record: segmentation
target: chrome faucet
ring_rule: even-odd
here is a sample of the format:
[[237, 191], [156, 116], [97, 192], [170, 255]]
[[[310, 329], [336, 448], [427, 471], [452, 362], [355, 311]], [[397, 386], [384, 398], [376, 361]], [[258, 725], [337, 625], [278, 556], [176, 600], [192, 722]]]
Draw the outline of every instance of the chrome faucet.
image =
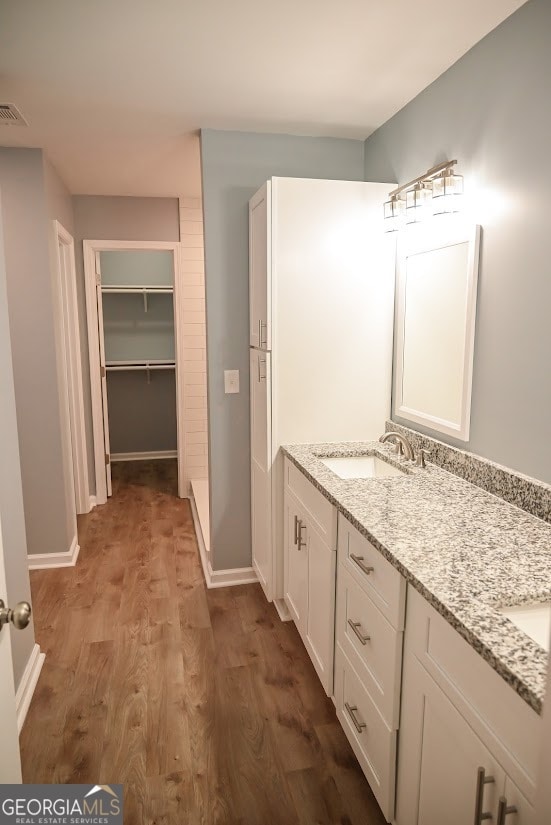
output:
[[411, 444], [407, 438], [399, 433], [393, 431], [389, 431], [380, 436], [379, 440], [382, 444], [391, 439], [396, 440], [395, 448], [397, 453], [399, 454], [403, 453], [406, 459], [413, 461], [414, 459], [414, 453]]

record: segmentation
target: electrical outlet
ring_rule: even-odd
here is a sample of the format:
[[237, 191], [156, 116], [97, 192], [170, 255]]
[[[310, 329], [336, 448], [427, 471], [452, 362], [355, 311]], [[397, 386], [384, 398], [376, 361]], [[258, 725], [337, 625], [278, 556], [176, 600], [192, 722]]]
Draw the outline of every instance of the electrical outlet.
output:
[[239, 370], [224, 370], [224, 388], [226, 394], [234, 394], [239, 393]]

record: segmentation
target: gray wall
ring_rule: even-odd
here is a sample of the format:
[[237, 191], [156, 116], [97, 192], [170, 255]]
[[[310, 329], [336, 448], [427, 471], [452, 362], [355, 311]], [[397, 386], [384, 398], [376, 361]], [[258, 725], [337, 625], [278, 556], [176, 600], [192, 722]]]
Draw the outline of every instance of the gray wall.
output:
[[61, 435], [51, 272], [49, 221], [50, 216], [45, 190], [43, 156], [41, 150], [1, 148], [0, 153], [0, 190], [2, 194], [8, 302], [25, 516], [28, 554], [66, 552], [73, 537], [69, 529], [70, 519], [67, 511]]
[[48, 212], [51, 220], [55, 219], [59, 221], [66, 230], [72, 235], [74, 235], [74, 219], [71, 196], [57, 172], [47, 157], [43, 156], [44, 176], [44, 181]]
[[[213, 569], [222, 569], [249, 566], [251, 562], [250, 511], [249, 389], [248, 247], [248, 200], [270, 176], [287, 176], [357, 180], [363, 180], [363, 142], [353, 140], [202, 130], [201, 137], [206, 276], [209, 423], [211, 550]], [[223, 369], [240, 369], [241, 391], [239, 395], [224, 395]]]
[[[477, 199], [478, 222], [483, 226], [474, 369], [471, 436], [467, 449], [539, 479], [551, 482], [551, 322], [551, 283], [549, 259], [549, 194], [551, 190], [551, 110], [549, 104], [551, 5], [547, 0], [531, 0], [490, 34], [365, 142], [365, 178], [407, 181], [443, 159], [457, 157], [467, 187], [480, 189], [483, 195]], [[439, 438], [463, 446], [436, 433]]]
[[[0, 506], [2, 539], [6, 577], [7, 594], [0, 594], [11, 606], [21, 600], [30, 600], [30, 587], [26, 554], [26, 539], [19, 451], [9, 324], [7, 305], [6, 276], [2, 221], [0, 221], [0, 435]], [[32, 622], [24, 632], [10, 630], [12, 637], [12, 655], [15, 683], [17, 687], [34, 644], [34, 628]], [[4, 217], [3, 204], [0, 200], [0, 215]]]
[[[75, 195], [73, 199], [75, 248], [80, 327], [81, 331], [82, 356], [89, 472], [91, 495], [95, 492], [93, 445], [87, 329], [82, 240], [179, 241], [179, 217], [178, 198], [160, 198], [112, 196], [97, 196]], [[139, 421], [135, 420], [134, 425], [139, 428]], [[136, 420], [140, 411], [136, 410]]]

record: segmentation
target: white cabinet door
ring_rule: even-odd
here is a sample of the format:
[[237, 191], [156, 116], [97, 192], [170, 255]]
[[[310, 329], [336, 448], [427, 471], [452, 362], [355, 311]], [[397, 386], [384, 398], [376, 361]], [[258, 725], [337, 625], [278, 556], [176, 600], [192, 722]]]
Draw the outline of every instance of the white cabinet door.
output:
[[285, 602], [303, 639], [306, 631], [308, 606], [308, 546], [310, 533], [304, 511], [293, 495], [286, 490], [284, 501], [285, 531], [285, 555], [284, 596]]
[[542, 820], [536, 818], [536, 810], [528, 801], [509, 777], [506, 778], [502, 807], [502, 821], [497, 818], [497, 825], [541, 825]]
[[250, 345], [257, 348], [271, 349], [271, 320], [270, 316], [271, 300], [271, 183], [267, 182], [253, 197], [249, 203], [249, 291], [250, 313]]
[[336, 549], [332, 551], [324, 542], [316, 530], [307, 523], [308, 567], [308, 599], [307, 622], [305, 643], [317, 673], [327, 694], [331, 696], [333, 689], [334, 638], [335, 622], [336, 553]]
[[250, 360], [251, 453], [251, 508], [252, 554], [253, 565], [268, 600], [272, 600], [273, 565], [272, 559], [271, 486], [271, 404], [270, 381], [270, 353], [251, 349]]
[[[463, 825], [485, 821], [484, 814], [490, 814], [493, 822], [497, 821], [498, 800], [505, 785], [505, 773], [496, 760], [431, 677], [414, 656], [407, 655], [404, 661], [404, 670], [398, 772], [397, 825]], [[482, 784], [478, 774], [482, 768], [487, 782]], [[477, 800], [477, 785], [481, 783], [481, 795]]]

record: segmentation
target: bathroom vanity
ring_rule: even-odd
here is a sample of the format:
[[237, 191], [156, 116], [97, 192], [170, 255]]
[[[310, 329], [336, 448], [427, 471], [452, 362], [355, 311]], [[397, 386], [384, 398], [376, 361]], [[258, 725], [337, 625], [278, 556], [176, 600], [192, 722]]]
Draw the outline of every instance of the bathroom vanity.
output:
[[[515, 606], [551, 602], [551, 527], [545, 520], [550, 494], [548, 485], [530, 487], [529, 480], [519, 477], [518, 484], [530, 513], [434, 464], [422, 468], [396, 454], [390, 444], [370, 443], [289, 446], [284, 448], [285, 600], [326, 691], [333, 698], [339, 719], [387, 820], [402, 825], [460, 825], [490, 821], [503, 825], [537, 825], [533, 808], [542, 728], [541, 715], [547, 671], [547, 651], [516, 624]], [[489, 474], [502, 470], [487, 461]], [[453, 449], [434, 441], [435, 449]]]

